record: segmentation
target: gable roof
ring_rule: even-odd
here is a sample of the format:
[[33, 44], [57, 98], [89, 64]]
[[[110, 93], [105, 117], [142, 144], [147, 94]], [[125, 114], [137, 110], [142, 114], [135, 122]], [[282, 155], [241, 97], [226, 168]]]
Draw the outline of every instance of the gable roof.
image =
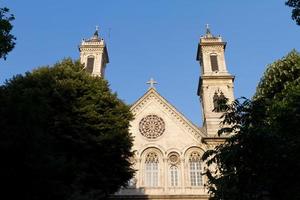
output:
[[154, 100], [160, 104], [161, 104], [163, 109], [168, 113], [180, 124], [197, 139], [199, 139], [200, 142], [202, 138], [206, 137], [206, 134], [203, 128], [200, 128], [195, 125], [190, 121], [180, 112], [170, 103], [155, 90], [157, 89], [151, 88], [133, 104], [130, 109], [133, 114], [137, 113], [145, 107], [149, 101], [153, 101]]

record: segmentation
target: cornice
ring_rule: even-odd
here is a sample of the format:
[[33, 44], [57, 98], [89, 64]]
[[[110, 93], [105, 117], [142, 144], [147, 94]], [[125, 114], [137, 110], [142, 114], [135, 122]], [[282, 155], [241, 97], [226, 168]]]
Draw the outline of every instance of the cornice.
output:
[[227, 75], [222, 75], [216, 74], [218, 75], [203, 75], [202, 74], [201, 79], [205, 80], [203, 79], [230, 79], [234, 80], [235, 78], [235, 76], [229, 74]]
[[221, 46], [225, 47], [226, 46], [226, 42], [212, 41], [201, 41], [203, 42], [199, 43], [199, 46]]
[[206, 144], [208, 148], [214, 148], [216, 146], [224, 143], [228, 137], [220, 137], [216, 136], [214, 137], [203, 137], [201, 141], [205, 144]]

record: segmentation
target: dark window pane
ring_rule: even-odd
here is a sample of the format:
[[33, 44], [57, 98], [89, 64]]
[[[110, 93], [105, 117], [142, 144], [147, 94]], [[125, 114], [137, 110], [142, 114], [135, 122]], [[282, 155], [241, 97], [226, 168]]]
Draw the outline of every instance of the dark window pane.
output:
[[210, 55], [211, 65], [212, 71], [218, 71], [218, 66], [217, 55]]
[[87, 59], [87, 63], [86, 70], [88, 73], [92, 73], [93, 72], [94, 62], [94, 57], [90, 57]]

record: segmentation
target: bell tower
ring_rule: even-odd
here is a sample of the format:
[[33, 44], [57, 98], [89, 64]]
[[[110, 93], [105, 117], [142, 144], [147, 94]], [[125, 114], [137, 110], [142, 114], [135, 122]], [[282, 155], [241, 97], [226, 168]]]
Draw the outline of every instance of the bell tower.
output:
[[105, 72], [106, 64], [109, 63], [109, 59], [107, 50], [106, 45], [104, 39], [99, 37], [98, 28], [97, 26], [96, 30], [93, 36], [89, 39], [83, 39], [79, 47], [80, 55], [80, 61], [84, 66], [84, 68], [86, 71], [94, 76], [99, 76], [103, 78], [104, 78]]
[[197, 60], [200, 63], [201, 71], [198, 88], [198, 95], [200, 99], [202, 106], [203, 126], [206, 130], [208, 137], [213, 137], [217, 136], [217, 133], [220, 128], [220, 123], [222, 120], [220, 118], [223, 113], [222, 110], [218, 109], [218, 104], [219, 100], [227, 98], [229, 103], [234, 100], [233, 86], [234, 88], [234, 77], [228, 71], [226, 66], [224, 53], [225, 53], [226, 42], [224, 42], [220, 36], [213, 36], [207, 24], [205, 35], [200, 37], [200, 41], [198, 45], [197, 56]]

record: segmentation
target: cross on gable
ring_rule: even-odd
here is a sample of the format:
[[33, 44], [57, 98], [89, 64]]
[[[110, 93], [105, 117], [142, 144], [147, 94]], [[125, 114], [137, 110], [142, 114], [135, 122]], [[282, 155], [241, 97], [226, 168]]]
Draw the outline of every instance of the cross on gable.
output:
[[150, 89], [151, 88], [155, 88], [154, 85], [154, 84], [158, 84], [157, 83], [153, 78], [149, 78], [151, 79], [147, 82], [146, 83], [150, 85], [149, 88]]

